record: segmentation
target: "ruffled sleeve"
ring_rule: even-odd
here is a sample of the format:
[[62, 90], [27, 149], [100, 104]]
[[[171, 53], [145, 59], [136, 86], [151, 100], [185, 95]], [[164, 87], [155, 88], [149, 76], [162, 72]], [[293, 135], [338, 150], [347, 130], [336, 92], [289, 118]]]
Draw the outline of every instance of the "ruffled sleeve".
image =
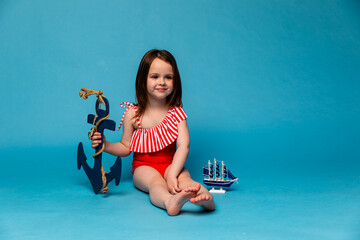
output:
[[176, 123], [177, 124], [186, 119], [187, 119], [187, 114], [186, 116], [185, 112], [181, 106], [177, 107], [174, 107], [174, 115], [173, 113], [174, 120]]

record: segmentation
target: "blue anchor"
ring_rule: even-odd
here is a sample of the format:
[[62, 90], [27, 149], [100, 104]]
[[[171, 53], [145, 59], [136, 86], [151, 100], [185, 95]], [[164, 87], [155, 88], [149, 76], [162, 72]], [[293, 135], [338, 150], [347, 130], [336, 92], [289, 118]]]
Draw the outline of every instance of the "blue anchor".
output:
[[[104, 136], [103, 135], [103, 131], [106, 129], [113, 131], [115, 131], [116, 126], [114, 121], [106, 119], [109, 115], [109, 102], [104, 96], [100, 97], [102, 99], [106, 109], [104, 110], [100, 109], [100, 100], [98, 95], [98, 99], [96, 102], [95, 108], [97, 116], [90, 114], [88, 115], [87, 122], [94, 126], [98, 124], [96, 131], [100, 133], [102, 137], [102, 141], [100, 145], [95, 149], [95, 153], [93, 156], [95, 160], [93, 169], [88, 165], [82, 142], [78, 143], [77, 160], [77, 168], [80, 170], [82, 166], [86, 174], [89, 179], [92, 186], [95, 194], [98, 194], [101, 189], [103, 189], [103, 193], [105, 193], [107, 189], [107, 184], [115, 178], [115, 185], [118, 186], [120, 181], [122, 164], [121, 157], [117, 157], [117, 158], [114, 164], [110, 169], [110, 173], [102, 172], [102, 152]], [[105, 173], [106, 180], [105, 181], [104, 174]], [[83, 98], [86, 99], [87, 95]], [[80, 97], [82, 94], [80, 91]]]

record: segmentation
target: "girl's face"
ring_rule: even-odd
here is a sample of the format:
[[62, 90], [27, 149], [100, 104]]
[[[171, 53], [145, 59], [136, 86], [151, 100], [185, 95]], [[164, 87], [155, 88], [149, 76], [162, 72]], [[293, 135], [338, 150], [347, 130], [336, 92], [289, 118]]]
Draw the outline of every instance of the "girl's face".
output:
[[166, 100], [166, 97], [170, 95], [174, 88], [173, 83], [174, 85], [174, 74], [172, 66], [168, 63], [156, 57], [150, 65], [149, 72], [147, 78], [147, 91], [149, 99], [158, 100]]

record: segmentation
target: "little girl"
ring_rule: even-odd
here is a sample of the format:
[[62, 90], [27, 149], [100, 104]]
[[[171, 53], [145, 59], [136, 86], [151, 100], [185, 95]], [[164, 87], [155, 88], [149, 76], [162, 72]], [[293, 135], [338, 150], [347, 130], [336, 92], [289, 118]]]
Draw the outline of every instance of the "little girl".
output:
[[[155, 206], [165, 209], [170, 216], [178, 215], [184, 204], [189, 201], [210, 211], [215, 209], [215, 204], [212, 196], [205, 187], [191, 179], [189, 172], [184, 166], [189, 152], [190, 140], [186, 119], [187, 117], [182, 107], [182, 94], [181, 81], [176, 62], [172, 54], [165, 50], [153, 49], [146, 53], [140, 63], [136, 79], [136, 92], [137, 104], [125, 103], [120, 104], [126, 108], [119, 127], [123, 124], [123, 133], [121, 141], [116, 143], [107, 142], [104, 137], [105, 146], [104, 151], [113, 155], [125, 157], [134, 151], [132, 169], [134, 185], [139, 189], [149, 193], [150, 200]], [[101, 142], [101, 134], [97, 132], [92, 138], [92, 147], [96, 148]]]

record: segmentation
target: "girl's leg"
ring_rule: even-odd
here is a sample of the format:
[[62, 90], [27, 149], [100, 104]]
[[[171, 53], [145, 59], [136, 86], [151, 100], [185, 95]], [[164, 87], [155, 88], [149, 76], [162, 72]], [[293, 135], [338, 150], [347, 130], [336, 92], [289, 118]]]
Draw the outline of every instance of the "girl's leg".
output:
[[178, 178], [179, 183], [179, 187], [182, 189], [186, 189], [197, 184], [201, 185], [200, 189], [197, 194], [196, 197], [190, 199], [190, 202], [203, 207], [207, 210], [210, 211], [214, 210], [215, 208], [214, 198], [212, 194], [202, 185], [196, 182], [192, 179], [190, 174], [188, 170], [184, 167]]
[[149, 193], [150, 201], [156, 206], [161, 208], [166, 209], [165, 203], [170, 196], [170, 194], [167, 190], [167, 186], [165, 181], [159, 173], [154, 169], [150, 167], [146, 166], [143, 166], [136, 168], [133, 178], [134, 185], [139, 189], [145, 192]]
[[168, 214], [172, 216], [179, 214], [180, 211], [183, 205], [196, 195], [192, 189], [188, 188], [180, 193], [172, 196], [168, 190], [166, 182], [159, 172], [151, 167], [145, 166], [141, 166], [135, 169], [133, 179], [134, 185], [139, 189], [147, 193], [148, 191], [151, 202], [156, 206], [163, 209], [167, 210]]

